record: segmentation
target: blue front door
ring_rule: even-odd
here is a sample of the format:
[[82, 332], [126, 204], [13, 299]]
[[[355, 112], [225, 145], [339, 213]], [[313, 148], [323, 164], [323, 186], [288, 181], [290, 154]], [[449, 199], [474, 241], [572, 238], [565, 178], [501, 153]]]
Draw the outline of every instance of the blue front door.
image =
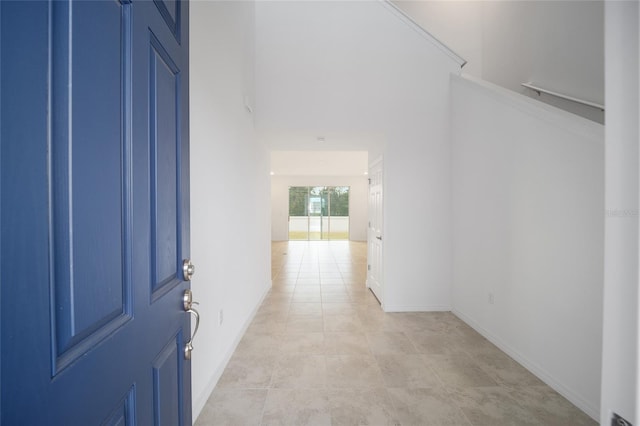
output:
[[1, 1], [0, 125], [1, 321], [1, 424], [6, 425], [191, 425], [190, 363], [183, 350], [190, 337], [189, 317], [182, 304], [183, 293], [190, 287], [182, 272], [183, 260], [189, 258], [188, 125], [188, 5], [186, 1], [157, 0], [56, 1]]

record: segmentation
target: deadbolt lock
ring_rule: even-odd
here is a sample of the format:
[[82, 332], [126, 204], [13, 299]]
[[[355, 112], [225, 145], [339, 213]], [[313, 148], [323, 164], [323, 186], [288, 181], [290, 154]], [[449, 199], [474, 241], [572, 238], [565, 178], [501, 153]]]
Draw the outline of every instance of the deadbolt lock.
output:
[[195, 266], [191, 261], [190, 259], [185, 259], [183, 262], [183, 279], [186, 281], [190, 281], [195, 272]]

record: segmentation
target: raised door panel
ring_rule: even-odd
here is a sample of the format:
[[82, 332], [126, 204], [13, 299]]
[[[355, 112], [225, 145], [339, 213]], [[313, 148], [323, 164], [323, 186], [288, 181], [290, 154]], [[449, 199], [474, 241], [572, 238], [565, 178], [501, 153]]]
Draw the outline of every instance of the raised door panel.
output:
[[53, 23], [52, 28], [51, 83], [50, 195], [51, 287], [52, 342], [53, 376], [59, 372], [131, 318], [130, 248], [128, 242], [130, 222], [128, 192], [130, 176], [128, 154], [130, 150], [128, 111], [128, 94], [130, 58], [128, 52], [130, 41], [128, 8], [115, 1], [96, 2], [51, 2]]
[[182, 426], [184, 417], [182, 412], [183, 406], [178, 402], [183, 400], [183, 374], [184, 370], [183, 365], [184, 361], [182, 348], [183, 346], [183, 336], [180, 331], [174, 338], [170, 340], [157, 357], [153, 364], [153, 396], [154, 426], [168, 425]]
[[149, 73], [150, 127], [151, 163], [150, 167], [151, 197], [152, 297], [154, 301], [181, 282], [182, 240], [181, 222], [182, 218], [181, 163], [180, 104], [181, 98], [180, 71], [168, 52], [154, 34], [150, 32], [150, 60]]
[[132, 386], [122, 400], [118, 404], [106, 420], [102, 422], [102, 426], [132, 426], [136, 424], [134, 407], [135, 403], [135, 387]]
[[180, 43], [181, 27], [180, 29], [181, 13], [180, 0], [153, 0], [167, 26], [174, 36], [177, 42]]
[[65, 1], [1, 2], [2, 30], [2, 183], [12, 182], [2, 190], [2, 338], [3, 348], [14, 348], [2, 354], [2, 424], [135, 424], [135, 410], [140, 381], [130, 351], [139, 335], [133, 327], [139, 311], [133, 303], [132, 257], [131, 128], [131, 3], [108, 0], [69, 2]]

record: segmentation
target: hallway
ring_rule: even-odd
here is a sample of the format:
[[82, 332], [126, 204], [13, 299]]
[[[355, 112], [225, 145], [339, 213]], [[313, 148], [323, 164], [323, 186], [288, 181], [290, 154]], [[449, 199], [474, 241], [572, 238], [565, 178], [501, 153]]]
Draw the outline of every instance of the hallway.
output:
[[276, 242], [272, 244], [272, 266], [273, 286], [246, 332], [195, 425], [434, 425], [487, 426], [510, 425], [591, 425], [596, 423], [452, 314], [447, 312], [415, 313], [384, 313], [373, 295], [365, 288], [366, 270], [366, 242]]

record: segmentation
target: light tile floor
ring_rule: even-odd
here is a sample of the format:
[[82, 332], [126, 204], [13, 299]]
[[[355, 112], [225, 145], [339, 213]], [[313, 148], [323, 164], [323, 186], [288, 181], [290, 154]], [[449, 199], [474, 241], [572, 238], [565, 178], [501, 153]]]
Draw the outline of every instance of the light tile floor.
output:
[[373, 295], [365, 288], [366, 268], [366, 244], [351, 242], [281, 242], [272, 244], [272, 266], [273, 286], [241, 341], [196, 423], [200, 426], [217, 425], [436, 425], [466, 426], [535, 425], [553, 426], [596, 425], [594, 421], [465, 324], [451, 313], [384, 313]]

